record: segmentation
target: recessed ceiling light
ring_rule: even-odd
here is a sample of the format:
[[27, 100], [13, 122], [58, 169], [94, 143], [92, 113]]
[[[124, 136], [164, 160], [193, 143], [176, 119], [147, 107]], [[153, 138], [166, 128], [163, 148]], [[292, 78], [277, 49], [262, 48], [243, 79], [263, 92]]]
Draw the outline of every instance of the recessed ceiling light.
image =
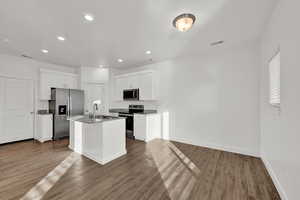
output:
[[196, 18], [193, 14], [185, 13], [186, 14], [182, 14], [176, 17], [173, 21], [173, 26], [179, 30], [179, 31], [184, 32], [185, 32], [192, 28], [193, 25], [196, 19]]
[[46, 53], [50, 52], [46, 49], [42, 49], [41, 51], [46, 54]]
[[103, 65], [99, 65], [99, 68], [103, 68], [105, 66]]
[[149, 55], [152, 53], [152, 52], [148, 50], [149, 51], [144, 52]]
[[65, 37], [61, 36], [57, 36], [57, 39], [61, 41], [65, 41]]
[[90, 21], [90, 22], [94, 20], [94, 16], [90, 14], [85, 14], [84, 16], [85, 20]]
[[9, 42], [9, 39], [8, 38], [4, 38], [3, 41], [3, 42], [7, 42], [5, 43]]
[[118, 59], [117, 61], [120, 63], [124, 62], [123, 61], [123, 59]]

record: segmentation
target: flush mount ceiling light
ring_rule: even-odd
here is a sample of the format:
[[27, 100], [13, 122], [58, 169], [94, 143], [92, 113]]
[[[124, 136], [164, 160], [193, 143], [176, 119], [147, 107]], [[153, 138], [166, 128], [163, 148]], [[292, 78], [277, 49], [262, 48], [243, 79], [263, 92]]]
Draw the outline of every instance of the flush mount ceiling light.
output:
[[94, 20], [94, 16], [90, 14], [85, 14], [84, 16], [85, 20], [89, 21], [90, 22]]
[[61, 41], [65, 41], [65, 37], [61, 36], [57, 36], [57, 39]]
[[42, 49], [41, 51], [46, 54], [46, 53], [50, 52], [46, 49]]
[[123, 61], [123, 59], [118, 59], [117, 61], [120, 63], [124, 62]]
[[173, 21], [173, 26], [179, 30], [179, 31], [184, 32], [185, 32], [192, 28], [193, 25], [196, 19], [196, 17], [192, 14], [184, 13], [186, 14], [182, 14], [176, 17]]

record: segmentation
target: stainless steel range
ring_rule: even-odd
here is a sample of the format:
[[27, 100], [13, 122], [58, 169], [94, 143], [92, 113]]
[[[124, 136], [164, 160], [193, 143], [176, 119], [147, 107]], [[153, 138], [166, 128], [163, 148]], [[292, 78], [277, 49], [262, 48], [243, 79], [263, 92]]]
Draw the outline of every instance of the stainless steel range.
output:
[[144, 105], [129, 105], [129, 107], [128, 111], [126, 110], [122, 110], [124, 111], [119, 112], [119, 117], [122, 117], [126, 118], [126, 136], [131, 139], [135, 139], [134, 132], [134, 113], [143, 113], [144, 111]]
[[155, 110], [146, 110], [144, 109], [144, 105], [129, 105], [129, 108], [127, 109], [118, 108], [110, 109], [109, 110], [110, 113], [118, 113], [119, 116], [122, 117], [126, 118], [126, 135], [128, 138], [135, 139], [134, 132], [134, 114], [138, 113], [143, 114], [148, 114], [157, 113], [157, 111]]

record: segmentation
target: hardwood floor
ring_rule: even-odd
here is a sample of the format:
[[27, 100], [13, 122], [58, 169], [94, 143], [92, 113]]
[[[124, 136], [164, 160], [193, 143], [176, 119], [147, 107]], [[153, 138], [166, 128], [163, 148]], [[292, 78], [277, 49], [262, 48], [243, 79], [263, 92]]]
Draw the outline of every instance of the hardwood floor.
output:
[[257, 158], [179, 143], [156, 140], [147, 144], [137, 141], [127, 140], [127, 147], [128, 154], [103, 166], [68, 150], [67, 145], [67, 140], [61, 142], [41, 144], [30, 141], [0, 146], [0, 199], [39, 199], [40, 196], [44, 199], [80, 199], [135, 200], [150, 199], [157, 200], [170, 199], [175, 200], [180, 199], [203, 200], [276, 200], [280, 198], [261, 160]]

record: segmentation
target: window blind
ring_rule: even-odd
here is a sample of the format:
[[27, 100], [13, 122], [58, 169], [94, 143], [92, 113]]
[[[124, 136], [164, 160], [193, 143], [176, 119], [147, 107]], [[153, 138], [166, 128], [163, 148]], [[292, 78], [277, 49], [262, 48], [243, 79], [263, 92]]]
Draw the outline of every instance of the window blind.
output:
[[280, 52], [278, 52], [271, 60], [269, 63], [269, 67], [270, 85], [270, 104], [274, 106], [279, 107], [280, 105]]

